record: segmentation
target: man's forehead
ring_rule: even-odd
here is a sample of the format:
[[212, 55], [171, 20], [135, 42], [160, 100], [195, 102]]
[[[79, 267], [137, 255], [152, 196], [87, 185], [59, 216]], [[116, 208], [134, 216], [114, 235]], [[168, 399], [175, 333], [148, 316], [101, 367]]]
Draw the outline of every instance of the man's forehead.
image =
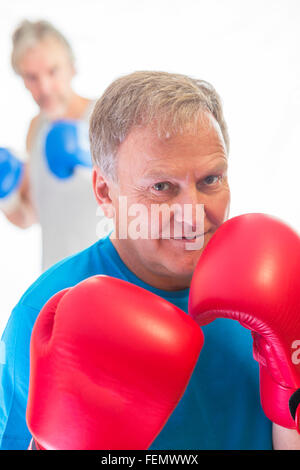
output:
[[207, 144], [211, 143], [215, 144], [217, 141], [221, 140], [225, 146], [223, 135], [217, 120], [209, 112], [202, 112], [199, 117], [195, 122], [187, 122], [176, 128], [166, 126], [163, 132], [158, 125], [153, 124], [145, 126], [134, 127], [129, 133], [124, 142], [142, 148], [158, 148], [162, 147], [169, 148], [188, 145], [189, 146], [194, 143], [198, 145], [200, 141]]
[[169, 180], [184, 181], [200, 179], [209, 175], [209, 174], [222, 173], [227, 172], [228, 164], [226, 156], [215, 155], [205, 159], [200, 158], [187, 162], [184, 159], [178, 164], [173, 165], [171, 161], [169, 165], [161, 166], [154, 166], [149, 165], [145, 170], [137, 174], [138, 181], [142, 184], [146, 184], [158, 180]]
[[194, 159], [191, 165], [188, 165], [183, 155], [180, 165], [177, 161], [173, 166], [172, 161], [167, 159], [164, 163], [162, 160], [161, 164], [150, 164], [143, 174], [143, 178], [154, 178], [166, 176], [176, 175], [180, 175], [182, 170], [192, 169], [201, 171], [203, 169], [211, 171], [220, 171], [226, 169], [228, 165], [227, 158], [220, 153], [216, 153], [208, 156], [207, 158], [203, 158]]
[[56, 38], [49, 37], [39, 41], [30, 47], [26, 50], [24, 52], [20, 60], [20, 67], [21, 69], [32, 64], [35, 60], [42, 60], [46, 62], [59, 62], [62, 58], [67, 60], [68, 56], [65, 48]]
[[197, 136], [187, 136], [183, 135], [173, 139], [172, 143], [163, 145], [161, 140], [150, 134], [141, 134], [132, 137], [132, 140], [127, 149], [123, 149], [123, 155], [119, 155], [119, 175], [121, 179], [126, 178], [125, 173], [128, 174], [129, 179], [142, 182], [148, 180], [159, 178], [166, 178], [185, 179], [190, 175], [196, 177], [201, 177], [207, 172], [227, 171], [227, 156], [223, 139], [220, 138], [217, 132], [212, 139], [197, 139]]
[[222, 133], [216, 119], [211, 119], [201, 120], [193, 130], [189, 127], [173, 134], [167, 133], [163, 136], [159, 136], [156, 129], [150, 126], [146, 127], [134, 128], [121, 145], [118, 153], [128, 155], [135, 159], [139, 156], [142, 160], [146, 162], [154, 160], [166, 160], [181, 156], [185, 158], [189, 156], [197, 156], [220, 153], [226, 155], [226, 148]]

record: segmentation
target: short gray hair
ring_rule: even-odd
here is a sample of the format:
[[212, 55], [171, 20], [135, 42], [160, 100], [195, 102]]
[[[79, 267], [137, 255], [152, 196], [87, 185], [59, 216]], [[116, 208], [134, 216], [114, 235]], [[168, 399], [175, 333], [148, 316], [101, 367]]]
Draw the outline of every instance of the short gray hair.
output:
[[44, 20], [41, 20], [34, 22], [27, 20], [23, 20], [15, 30], [12, 36], [12, 41], [13, 45], [11, 57], [11, 63], [14, 71], [18, 74], [20, 73], [19, 68], [19, 63], [20, 59], [27, 50], [33, 47], [38, 43], [49, 38], [52, 38], [59, 42], [65, 49], [70, 59], [71, 64], [74, 65], [75, 60], [72, 48], [65, 36], [49, 22]]
[[100, 167], [104, 175], [114, 180], [117, 180], [116, 161], [116, 155], [119, 147], [133, 128], [151, 126], [155, 129], [159, 137], [179, 133], [199, 122], [204, 111], [212, 114], [220, 126], [227, 152], [229, 152], [229, 139], [220, 98], [213, 86], [204, 80], [195, 79], [185, 75], [153, 71], [138, 71], [131, 74], [118, 78], [107, 88], [102, 96], [96, 103], [90, 121], [90, 137], [91, 151], [94, 164]]

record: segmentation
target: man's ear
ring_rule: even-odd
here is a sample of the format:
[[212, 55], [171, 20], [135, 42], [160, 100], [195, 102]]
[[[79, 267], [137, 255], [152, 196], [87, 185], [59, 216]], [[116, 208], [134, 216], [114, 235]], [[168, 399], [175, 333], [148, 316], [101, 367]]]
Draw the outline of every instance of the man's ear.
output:
[[93, 188], [96, 199], [103, 211], [105, 216], [108, 218], [114, 218], [114, 210], [113, 203], [110, 196], [110, 184], [108, 180], [103, 175], [99, 167], [95, 166], [93, 168], [92, 176]]

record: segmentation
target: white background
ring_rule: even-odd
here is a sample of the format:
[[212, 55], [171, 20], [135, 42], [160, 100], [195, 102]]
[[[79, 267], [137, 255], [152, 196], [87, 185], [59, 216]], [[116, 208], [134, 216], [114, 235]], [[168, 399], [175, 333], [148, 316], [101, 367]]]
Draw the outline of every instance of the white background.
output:
[[[264, 212], [280, 217], [300, 232], [299, 172], [300, 168], [299, 140], [300, 132], [300, 0], [71, 0], [0, 0], [0, 146], [12, 147], [19, 152], [24, 152], [25, 138], [29, 121], [38, 109], [10, 66], [11, 34], [18, 23], [25, 18], [33, 20], [46, 19], [54, 23], [69, 39], [75, 51], [78, 73], [74, 81], [76, 91], [88, 97], [98, 97], [113, 79], [123, 74], [142, 69], [161, 70], [187, 74], [210, 81], [221, 95], [231, 138], [230, 169], [229, 174], [232, 192], [231, 216], [247, 212]], [[40, 272], [40, 233], [38, 225], [25, 231], [12, 227], [0, 213], [0, 333], [4, 327], [11, 310], [27, 287], [33, 282]]]

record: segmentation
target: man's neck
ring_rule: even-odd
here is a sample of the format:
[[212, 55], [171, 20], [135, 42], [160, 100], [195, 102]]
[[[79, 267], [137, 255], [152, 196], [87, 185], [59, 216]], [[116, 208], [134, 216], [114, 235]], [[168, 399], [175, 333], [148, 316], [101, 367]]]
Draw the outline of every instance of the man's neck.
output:
[[82, 116], [85, 112], [90, 102], [90, 100], [86, 98], [80, 96], [74, 93], [72, 93], [72, 94], [64, 112], [63, 118], [72, 119], [78, 119], [82, 117]]
[[169, 291], [175, 291], [182, 290], [186, 289], [190, 287], [191, 277], [187, 278], [178, 278], [171, 274], [173, 273], [158, 274], [146, 268], [141, 260], [133, 260], [132, 256], [128, 256], [128, 251], [118, 239], [111, 235], [110, 239], [113, 245], [121, 259], [128, 269], [136, 276], [141, 280], [146, 283], [158, 289]]
[[62, 119], [81, 119], [86, 112], [89, 105], [91, 101], [87, 98], [82, 97], [78, 95], [72, 91], [62, 106], [60, 111], [57, 111], [57, 113], [52, 115], [47, 113], [42, 110], [40, 112], [40, 116], [44, 114], [47, 118], [51, 120]]

